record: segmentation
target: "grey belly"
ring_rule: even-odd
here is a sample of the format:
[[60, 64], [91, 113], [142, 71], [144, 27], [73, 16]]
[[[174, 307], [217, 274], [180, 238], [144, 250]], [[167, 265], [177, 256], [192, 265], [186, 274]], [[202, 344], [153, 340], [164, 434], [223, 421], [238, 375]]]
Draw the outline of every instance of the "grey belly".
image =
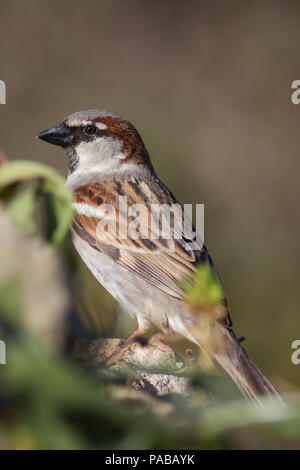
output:
[[148, 329], [152, 324], [164, 332], [175, 331], [192, 340], [183, 323], [191, 320], [190, 315], [183, 302], [170, 296], [159, 289], [152, 286], [141, 278], [117, 263], [113, 259], [90, 246], [89, 244], [73, 232], [73, 243], [77, 251], [92, 273], [96, 278], [104, 287], [121, 305], [126, 312], [130, 315], [136, 317], [139, 329]]

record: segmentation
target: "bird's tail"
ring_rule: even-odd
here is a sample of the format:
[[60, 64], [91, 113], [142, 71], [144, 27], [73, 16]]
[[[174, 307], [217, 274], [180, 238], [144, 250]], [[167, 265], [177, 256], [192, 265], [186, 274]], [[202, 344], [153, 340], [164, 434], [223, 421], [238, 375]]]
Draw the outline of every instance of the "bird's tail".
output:
[[268, 397], [277, 402], [285, 403], [276, 389], [266, 378], [251, 359], [246, 352], [235, 335], [232, 329], [231, 329], [216, 321], [209, 325], [209, 330], [203, 334], [203, 329], [200, 335], [201, 329], [195, 327], [189, 328], [189, 333], [193, 336], [194, 340], [211, 359], [216, 366], [224, 370], [232, 379], [243, 394], [255, 403], [260, 404], [263, 397]]

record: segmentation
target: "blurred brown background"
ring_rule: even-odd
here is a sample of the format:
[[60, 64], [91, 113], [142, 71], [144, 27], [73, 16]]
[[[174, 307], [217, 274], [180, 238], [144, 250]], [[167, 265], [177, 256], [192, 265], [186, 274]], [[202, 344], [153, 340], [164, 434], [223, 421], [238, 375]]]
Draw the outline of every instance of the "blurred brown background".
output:
[[[300, 3], [291, 1], [189, 1], [93, 0], [3, 0], [0, 4], [0, 78], [7, 83], [7, 105], [0, 105], [0, 146], [10, 157], [41, 161], [64, 172], [66, 162], [62, 151], [33, 139], [36, 133], [56, 123], [70, 113], [81, 109], [106, 108], [123, 114], [136, 125], [143, 136], [158, 174], [183, 203], [205, 203], [206, 242], [223, 280], [237, 333], [246, 336], [246, 348], [268, 376], [284, 378], [300, 386], [300, 367], [291, 364], [291, 342], [300, 338], [299, 295], [300, 227], [298, 185], [300, 171], [299, 132], [300, 106], [293, 105], [290, 98], [292, 81], [300, 78]], [[91, 291], [93, 310], [116, 309], [83, 267], [79, 283], [83, 301]]]

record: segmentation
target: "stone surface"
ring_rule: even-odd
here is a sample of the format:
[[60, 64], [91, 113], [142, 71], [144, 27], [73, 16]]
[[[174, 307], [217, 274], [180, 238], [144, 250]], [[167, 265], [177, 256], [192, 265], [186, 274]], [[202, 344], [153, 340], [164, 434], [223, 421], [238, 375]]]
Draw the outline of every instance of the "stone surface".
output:
[[181, 358], [168, 346], [161, 348], [158, 346], [150, 344], [142, 344], [136, 341], [131, 346], [115, 364], [107, 366], [102, 362], [111, 355], [122, 342], [120, 339], [99, 339], [97, 340], [80, 340], [76, 342], [74, 350], [74, 357], [78, 360], [82, 361], [85, 366], [95, 367], [99, 366], [99, 370], [112, 377], [119, 373], [127, 374], [129, 387], [142, 391], [146, 391], [156, 396], [160, 397], [172, 394], [188, 394], [188, 378], [184, 376], [187, 371], [187, 366]]

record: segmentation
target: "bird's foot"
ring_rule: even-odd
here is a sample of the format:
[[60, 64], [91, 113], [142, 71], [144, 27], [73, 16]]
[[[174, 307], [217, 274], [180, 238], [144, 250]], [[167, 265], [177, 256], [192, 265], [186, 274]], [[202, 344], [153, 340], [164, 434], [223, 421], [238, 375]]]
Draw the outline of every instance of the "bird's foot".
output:
[[128, 339], [120, 343], [120, 345], [116, 348], [114, 352], [104, 359], [103, 364], [107, 366], [111, 366], [112, 365], [123, 358], [124, 355], [135, 341], [139, 339], [145, 332], [145, 330], [141, 330], [137, 329], [128, 337]]
[[169, 334], [167, 333], [156, 333], [148, 340], [148, 344], [149, 344], [156, 347], [164, 352], [168, 354], [173, 354], [174, 352], [172, 348], [164, 342], [169, 336]]

